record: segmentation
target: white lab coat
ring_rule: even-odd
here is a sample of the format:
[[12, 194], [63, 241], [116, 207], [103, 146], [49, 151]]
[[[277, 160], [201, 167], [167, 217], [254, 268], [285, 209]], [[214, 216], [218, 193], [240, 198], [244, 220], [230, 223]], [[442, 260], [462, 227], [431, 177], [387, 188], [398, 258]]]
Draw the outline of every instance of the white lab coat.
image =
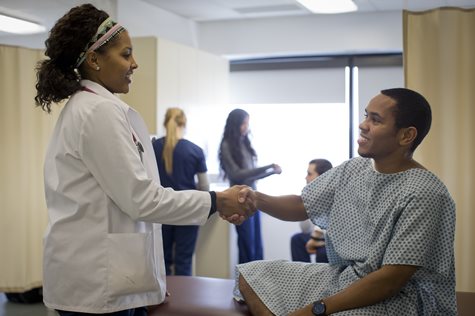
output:
[[[189, 225], [201, 225], [206, 223], [212, 201], [208, 192], [190, 191], [174, 191], [160, 186], [155, 157], [145, 123], [137, 112], [99, 84], [84, 79], [81, 84], [92, 91], [80, 91], [73, 95], [63, 109], [53, 132], [46, 156], [44, 172], [45, 192], [49, 218], [48, 226], [44, 239], [44, 276], [43, 293], [46, 306], [56, 309], [89, 313], [106, 313], [143, 306], [158, 304], [164, 301], [166, 289], [160, 224]], [[143, 163], [132, 135], [144, 146]]]

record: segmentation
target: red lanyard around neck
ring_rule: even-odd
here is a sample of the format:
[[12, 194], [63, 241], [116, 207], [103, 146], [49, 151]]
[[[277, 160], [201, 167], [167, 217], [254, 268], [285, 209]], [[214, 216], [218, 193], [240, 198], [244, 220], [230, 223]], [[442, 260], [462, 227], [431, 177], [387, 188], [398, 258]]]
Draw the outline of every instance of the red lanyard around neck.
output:
[[90, 89], [84, 86], [82, 86], [81, 90], [84, 91], [86, 91], [92, 93], [97, 94], [97, 93]]

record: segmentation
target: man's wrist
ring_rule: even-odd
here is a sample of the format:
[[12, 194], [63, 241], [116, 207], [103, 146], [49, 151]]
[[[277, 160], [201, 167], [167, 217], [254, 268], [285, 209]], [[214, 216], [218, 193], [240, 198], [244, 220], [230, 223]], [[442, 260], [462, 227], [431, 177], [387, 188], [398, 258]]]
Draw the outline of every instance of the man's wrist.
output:
[[323, 300], [319, 300], [319, 301], [314, 302], [312, 308], [312, 314], [316, 316], [327, 316], [326, 309], [326, 305], [324, 301]]
[[260, 192], [253, 189], [252, 189], [254, 193], [254, 197], [255, 201], [254, 201], [256, 209], [257, 210], [261, 209], [259, 205], [262, 197], [262, 194]]

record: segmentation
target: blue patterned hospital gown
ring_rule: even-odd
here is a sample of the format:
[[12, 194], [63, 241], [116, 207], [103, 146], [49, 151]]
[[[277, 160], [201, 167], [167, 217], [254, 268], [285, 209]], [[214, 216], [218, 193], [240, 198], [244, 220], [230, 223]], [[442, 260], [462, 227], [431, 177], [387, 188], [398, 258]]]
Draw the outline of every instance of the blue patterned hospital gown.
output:
[[[327, 248], [329, 264], [306, 263], [282, 261], [257, 261], [237, 266], [237, 276], [240, 272], [264, 303], [276, 316], [287, 315], [291, 312], [315, 301], [335, 294], [366, 275], [388, 264], [414, 265], [420, 267], [407, 284], [397, 295], [372, 306], [339, 312], [333, 315], [456, 315], [454, 254], [455, 204], [443, 183], [432, 173], [423, 169], [413, 169], [393, 174], [381, 174], [374, 170], [371, 159], [357, 157], [348, 161], [320, 176], [303, 189], [302, 198], [309, 217], [316, 225], [327, 229]], [[235, 297], [242, 300], [236, 281]]]

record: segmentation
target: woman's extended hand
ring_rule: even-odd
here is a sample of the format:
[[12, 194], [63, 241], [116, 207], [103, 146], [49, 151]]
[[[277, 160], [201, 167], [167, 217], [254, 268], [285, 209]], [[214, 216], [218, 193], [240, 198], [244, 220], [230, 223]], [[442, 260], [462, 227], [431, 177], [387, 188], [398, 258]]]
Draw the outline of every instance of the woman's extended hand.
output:
[[242, 224], [246, 219], [254, 214], [257, 210], [254, 191], [250, 187], [243, 185], [236, 185], [222, 192], [216, 192], [217, 196], [217, 208], [221, 218], [233, 224], [238, 225]]

